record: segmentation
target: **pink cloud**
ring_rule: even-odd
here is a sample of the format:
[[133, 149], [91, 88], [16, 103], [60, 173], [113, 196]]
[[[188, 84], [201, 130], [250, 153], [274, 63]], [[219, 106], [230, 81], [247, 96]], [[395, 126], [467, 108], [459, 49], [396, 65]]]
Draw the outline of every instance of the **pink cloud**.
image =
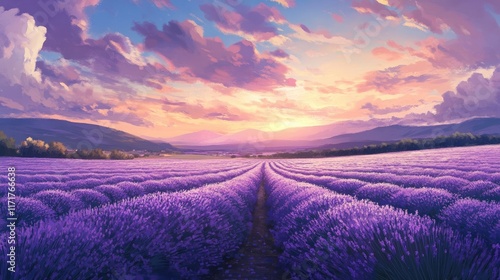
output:
[[333, 13], [331, 15], [334, 20], [339, 23], [341, 23], [345, 20], [344, 19], [341, 15]]
[[165, 7], [171, 9], [175, 8], [174, 7], [170, 0], [152, 0], [152, 1], [158, 8], [162, 8]]
[[216, 23], [217, 26], [224, 32], [236, 33], [240, 32], [254, 36], [256, 40], [261, 41], [268, 40], [278, 35], [279, 35], [278, 30], [273, 24], [273, 22], [279, 22], [284, 20], [284, 18], [276, 8], [272, 8], [262, 3], [252, 8], [244, 5], [238, 5], [234, 7], [234, 11], [229, 10], [224, 7], [211, 4], [205, 4], [200, 6], [201, 10], [204, 12], [205, 18]]
[[[151, 1], [156, 7], [160, 8], [164, 8], [175, 9], [175, 7], [171, 2], [171, 0], [151, 0]], [[136, 4], [138, 4], [142, 1], [140, 0], [131, 0]]]
[[377, 47], [372, 50], [372, 54], [376, 57], [389, 61], [391, 61], [400, 60], [403, 56], [404, 55], [400, 53], [395, 51], [390, 50], [384, 47]]
[[411, 66], [399, 65], [401, 66], [391, 67], [383, 70], [368, 72], [364, 77], [364, 81], [357, 85], [357, 92], [366, 92], [372, 90], [387, 94], [399, 94], [407, 92], [408, 88], [419, 87], [433, 86], [433, 82], [440, 80], [440, 77], [435, 74], [421, 73], [415, 73]]
[[235, 122], [238, 121], [244, 121], [260, 119], [259, 117], [254, 115], [254, 114], [243, 111], [235, 107], [229, 107], [225, 104], [216, 102], [215, 104], [207, 105], [200, 102], [196, 102], [192, 103], [169, 100], [170, 99], [164, 99], [162, 109], [168, 112], [180, 113], [189, 117], [193, 119], [198, 119], [219, 120]]
[[327, 94], [335, 93], [337, 94], [339, 93], [343, 93], [343, 90], [338, 87], [334, 86], [321, 86], [316, 88], [319, 92]]
[[295, 0], [273, 0], [271, 1], [276, 2], [287, 8], [294, 7], [295, 5]]
[[406, 49], [405, 47], [399, 44], [392, 40], [388, 40], [390, 41], [387, 41], [387, 45], [390, 47], [399, 51], [405, 51]]
[[163, 26], [161, 30], [151, 23], [135, 24], [133, 29], [145, 37], [144, 49], [158, 53], [178, 68], [183, 69], [185, 75], [211, 83], [218, 83], [228, 87], [237, 87], [257, 91], [265, 91], [284, 86], [295, 86], [295, 80], [285, 77], [289, 70], [287, 66], [272, 58], [258, 54], [253, 43], [246, 40], [241, 41], [227, 47], [217, 38], [204, 38], [201, 27], [190, 21], [178, 22], [173, 21]]
[[417, 26], [425, 28], [434, 33], [440, 35], [449, 29], [456, 37], [452, 39], [439, 39], [432, 37], [420, 42], [420, 48], [413, 51], [414, 55], [425, 58], [437, 67], [444, 67], [451, 68], [460, 67], [475, 68], [495, 66], [500, 63], [500, 53], [496, 50], [500, 49], [500, 37], [492, 34], [500, 34], [500, 27], [495, 17], [490, 10], [490, 6], [496, 13], [500, 13], [498, 1], [491, 0], [463, 1], [458, 2], [451, 0], [436, 1], [432, 0], [388, 0], [389, 7], [373, 0], [357, 0], [352, 3], [354, 8], [363, 13], [373, 13], [383, 17], [391, 16], [400, 18], [405, 25], [412, 26]]
[[374, 0], [353, 0], [352, 5], [353, 8], [360, 13], [366, 14], [370, 13], [372, 14], [376, 14], [384, 18], [391, 17], [397, 17], [398, 15], [396, 12], [391, 10], [386, 6]]

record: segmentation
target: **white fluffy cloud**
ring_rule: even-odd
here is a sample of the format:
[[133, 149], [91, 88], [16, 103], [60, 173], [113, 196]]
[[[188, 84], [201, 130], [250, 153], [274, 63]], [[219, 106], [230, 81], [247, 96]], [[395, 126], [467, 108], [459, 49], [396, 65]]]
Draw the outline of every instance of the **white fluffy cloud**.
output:
[[17, 84], [21, 83], [21, 79], [26, 76], [35, 78], [38, 81], [40, 81], [40, 73], [36, 69], [36, 60], [45, 40], [46, 28], [42, 26], [36, 26], [34, 18], [30, 15], [26, 14], [19, 15], [17, 9], [5, 10], [0, 6], [0, 73], [9, 81], [13, 84]]

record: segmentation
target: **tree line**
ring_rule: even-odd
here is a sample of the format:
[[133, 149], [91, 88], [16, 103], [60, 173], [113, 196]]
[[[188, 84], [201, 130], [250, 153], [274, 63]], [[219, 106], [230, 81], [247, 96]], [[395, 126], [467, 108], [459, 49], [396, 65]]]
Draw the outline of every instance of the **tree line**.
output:
[[83, 149], [70, 152], [63, 143], [55, 141], [47, 143], [42, 140], [37, 140], [30, 137], [23, 141], [20, 146], [16, 147], [16, 142], [14, 138], [8, 136], [2, 131], [0, 131], [0, 156], [25, 157], [59, 158], [91, 159], [112, 159], [116, 160], [133, 159], [134, 156], [119, 150], [113, 150], [107, 154], [104, 150], [98, 148], [94, 149]]
[[404, 139], [396, 142], [390, 143], [375, 144], [345, 149], [327, 149], [302, 151], [290, 153], [278, 153], [268, 156], [270, 158], [310, 158], [333, 157], [359, 155], [367, 155], [393, 152], [410, 151], [441, 148], [470, 146], [483, 145], [500, 144], [500, 137], [491, 135], [474, 135], [470, 133], [461, 133], [457, 132], [449, 136], [439, 136], [434, 138], [422, 139]]

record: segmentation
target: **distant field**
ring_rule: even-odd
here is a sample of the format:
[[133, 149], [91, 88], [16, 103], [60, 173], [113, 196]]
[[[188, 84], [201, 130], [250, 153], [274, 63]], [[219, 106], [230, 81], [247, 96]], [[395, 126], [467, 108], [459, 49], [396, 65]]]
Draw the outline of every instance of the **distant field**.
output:
[[[0, 184], [7, 185], [7, 167], [15, 167], [16, 256], [17, 270], [14, 279], [57, 279], [61, 274], [70, 279], [125, 279], [129, 277], [155, 277], [161, 279], [232, 279], [250, 275], [260, 279], [500, 279], [500, 145], [321, 159], [256, 160], [187, 155], [126, 161], [14, 158], [2, 158]], [[8, 255], [7, 238], [9, 234], [6, 216], [0, 222], [0, 254]], [[0, 208], [7, 209], [7, 188], [0, 188]], [[0, 269], [7, 269], [7, 262], [1, 262]]]
[[189, 160], [193, 160], [214, 159], [232, 159], [228, 156], [214, 156], [206, 155], [186, 154], [164, 154], [166, 155], [156, 156], [152, 156], [137, 158], [138, 159], [146, 159], [144, 160], [153, 159], [163, 159], [168, 158], [168, 159]]

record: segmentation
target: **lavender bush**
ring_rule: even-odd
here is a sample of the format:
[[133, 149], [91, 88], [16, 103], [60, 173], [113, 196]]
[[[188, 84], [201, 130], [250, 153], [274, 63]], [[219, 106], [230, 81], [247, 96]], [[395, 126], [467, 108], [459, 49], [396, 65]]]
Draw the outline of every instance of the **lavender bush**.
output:
[[63, 191], [55, 190], [49, 190], [40, 192], [33, 196], [33, 198], [39, 200], [45, 205], [52, 209], [58, 216], [69, 213], [70, 211], [74, 211], [79, 210], [84, 208], [84, 204], [74, 195]]
[[[125, 275], [141, 277], [160, 275], [176, 278], [195, 278], [208, 273], [209, 268], [220, 264], [228, 257], [234, 254], [247, 236], [251, 222], [251, 211], [256, 201], [257, 190], [261, 177], [261, 167], [256, 167], [250, 171], [224, 183], [210, 185], [190, 191], [173, 194], [153, 194], [70, 214], [59, 220], [46, 220], [29, 227], [19, 230], [20, 241], [18, 263], [18, 271], [15, 275], [16, 279], [56, 279], [62, 277], [72, 279], [88, 278], [93, 279], [109, 279], [118, 272]], [[7, 264], [2, 262], [0, 269], [5, 272]], [[5, 254], [6, 247], [1, 247], [0, 253]]]
[[367, 199], [375, 202], [381, 205], [386, 205], [392, 203], [392, 197], [397, 193], [403, 189], [398, 186], [393, 184], [383, 183], [379, 183], [377, 184], [368, 184], [358, 189], [355, 193], [356, 197], [363, 199]]
[[84, 204], [86, 208], [91, 208], [100, 206], [111, 202], [111, 201], [107, 196], [102, 193], [95, 190], [89, 189], [78, 189], [71, 192], [75, 197], [76, 197]]
[[[430, 219], [407, 214], [389, 207], [381, 207], [365, 201], [347, 200], [337, 200], [338, 203], [318, 203], [318, 194], [322, 192], [329, 194], [328, 190], [310, 185], [306, 186], [282, 177], [266, 165], [266, 187], [270, 194], [269, 204], [274, 222], [274, 235], [278, 237], [278, 244], [283, 250], [280, 260], [293, 279], [450, 279], [454, 278], [467, 279], [483, 278], [487, 279], [500, 277], [498, 267], [500, 263], [499, 255], [490, 249], [487, 244], [480, 240], [462, 236], [448, 229], [438, 226]], [[283, 209], [283, 204], [286, 200], [281, 197], [304, 197], [302, 206], [286, 213], [281, 210], [278, 212], [273, 209]], [[310, 219], [302, 219], [311, 213], [315, 215]], [[317, 212], [316, 205], [325, 205]], [[310, 199], [316, 199], [314, 203], [306, 203]], [[314, 195], [306, 195], [313, 190]]]
[[460, 231], [465, 234], [471, 234], [480, 236], [486, 239], [488, 239], [493, 236], [495, 238], [490, 240], [493, 243], [500, 243], [500, 239], [497, 239], [498, 233], [499, 228], [494, 226], [500, 221], [500, 204], [496, 203], [481, 201], [473, 199], [462, 199], [457, 201], [442, 211], [438, 218], [444, 222], [444, 223]]
[[456, 197], [447, 191], [442, 189], [424, 188], [405, 188], [393, 195], [389, 204], [395, 207], [405, 209], [412, 213], [417, 213], [421, 215], [427, 215], [433, 217], [440, 213], [441, 210], [456, 200]]

